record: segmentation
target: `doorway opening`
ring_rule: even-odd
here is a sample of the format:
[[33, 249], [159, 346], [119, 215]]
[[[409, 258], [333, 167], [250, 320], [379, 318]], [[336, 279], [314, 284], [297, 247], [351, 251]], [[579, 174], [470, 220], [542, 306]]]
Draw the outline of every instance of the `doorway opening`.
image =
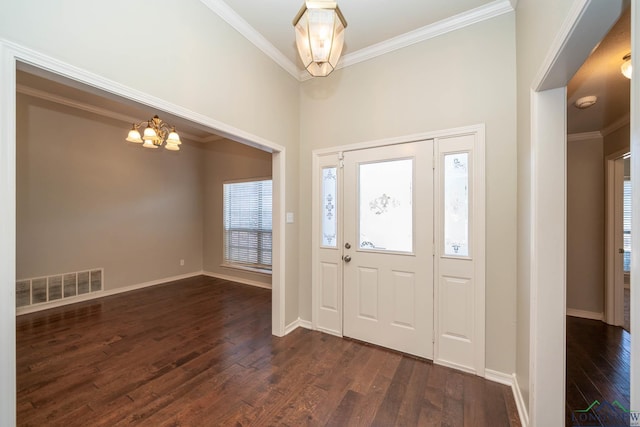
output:
[[580, 413], [595, 402], [616, 402], [626, 409], [630, 409], [630, 346], [629, 323], [624, 331], [624, 282], [630, 271], [631, 231], [630, 140], [630, 80], [620, 72], [624, 57], [631, 49], [631, 9], [629, 5], [567, 84], [567, 196], [566, 239], [566, 402], [565, 417], [567, 425], [575, 425]]
[[177, 118], [191, 122], [198, 126], [236, 142], [262, 149], [271, 153], [273, 180], [273, 222], [272, 311], [271, 330], [274, 335], [281, 336], [285, 333], [284, 319], [285, 297], [284, 281], [285, 263], [284, 257], [285, 225], [284, 217], [285, 187], [285, 148], [277, 144], [179, 106], [118, 84], [102, 77], [77, 68], [18, 45], [2, 42], [0, 46], [0, 80], [4, 89], [0, 98], [0, 116], [1, 130], [0, 159], [2, 163], [0, 178], [0, 196], [3, 221], [3, 238], [0, 250], [2, 261], [1, 276], [7, 298], [3, 298], [3, 320], [4, 330], [0, 363], [4, 366], [7, 379], [3, 388], [5, 398], [2, 404], [2, 413], [15, 414], [16, 403], [15, 392], [16, 365], [15, 352], [15, 291], [11, 289], [16, 282], [16, 249], [15, 245], [16, 227], [16, 109], [16, 74], [23, 66], [41, 73], [66, 79], [81, 87], [99, 91], [129, 102], [136, 102], [159, 111], [165, 111]]

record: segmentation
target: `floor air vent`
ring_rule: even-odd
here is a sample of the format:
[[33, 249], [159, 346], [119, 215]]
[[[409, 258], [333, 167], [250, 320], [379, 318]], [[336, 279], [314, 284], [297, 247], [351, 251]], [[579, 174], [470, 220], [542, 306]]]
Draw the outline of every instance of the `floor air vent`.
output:
[[24, 279], [16, 281], [16, 308], [31, 306], [63, 299], [67, 299], [103, 290], [103, 273], [104, 269], [98, 268], [89, 270], [28, 279]]

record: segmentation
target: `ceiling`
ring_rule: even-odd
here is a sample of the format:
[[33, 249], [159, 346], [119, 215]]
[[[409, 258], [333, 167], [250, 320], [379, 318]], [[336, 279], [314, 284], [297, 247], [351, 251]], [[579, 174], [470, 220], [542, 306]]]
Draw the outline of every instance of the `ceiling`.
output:
[[[620, 68], [623, 61], [622, 57], [631, 52], [631, 41], [630, 32], [631, 25], [630, 8], [628, 8], [570, 81], [567, 87], [567, 129], [569, 134], [596, 132], [606, 134], [627, 123], [629, 119], [630, 105], [630, 80], [621, 75]], [[578, 98], [593, 95], [598, 97], [596, 104], [586, 109], [578, 109], [574, 104]]]
[[[337, 0], [338, 4], [348, 24], [345, 33], [345, 44], [338, 68], [344, 67], [479, 21], [512, 11], [516, 0], [439, 0], [435, 1], [415, 0], [394, 1], [390, 0]], [[200, 0], [207, 6], [299, 80], [309, 78], [298, 57], [292, 21], [303, 4], [304, 0], [280, 0], [258, 1], [236, 0]]]
[[[402, 2], [386, 0], [339, 0], [340, 7], [348, 22], [344, 53], [340, 63], [347, 66], [457, 28], [513, 10], [514, 0], [468, 0], [442, 1], [406, 0]], [[620, 74], [621, 57], [630, 52], [630, 10], [627, 10], [578, 71], [568, 85], [568, 133], [605, 132], [628, 122], [630, 107], [630, 81]], [[270, 0], [266, 2], [250, 2], [246, 0], [201, 0], [282, 66], [302, 81], [306, 75], [297, 56], [292, 20], [302, 4], [302, 0]], [[18, 74], [19, 92], [45, 98], [78, 108], [87, 109], [126, 122], [148, 120], [156, 110], [38, 69], [22, 64]], [[178, 128], [182, 136], [193, 141], [208, 142], [220, 139], [215, 130], [200, 126], [168, 113], [158, 112], [161, 117]], [[589, 95], [598, 95], [598, 102], [588, 109], [580, 110], [573, 105], [576, 99]]]

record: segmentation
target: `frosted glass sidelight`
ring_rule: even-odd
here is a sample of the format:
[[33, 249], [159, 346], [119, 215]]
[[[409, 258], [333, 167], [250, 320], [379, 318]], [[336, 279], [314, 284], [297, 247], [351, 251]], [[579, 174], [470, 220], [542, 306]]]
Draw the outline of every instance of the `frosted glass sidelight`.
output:
[[468, 167], [469, 153], [458, 153], [454, 154], [449, 154], [444, 156], [444, 254], [451, 256], [469, 256], [469, 195], [468, 191], [469, 181], [469, 169]]
[[398, 160], [361, 164], [359, 166], [359, 248], [368, 250], [402, 252], [413, 252], [413, 159]]
[[329, 247], [336, 247], [337, 243], [337, 220], [336, 216], [337, 210], [337, 167], [328, 167], [322, 169], [322, 245]]

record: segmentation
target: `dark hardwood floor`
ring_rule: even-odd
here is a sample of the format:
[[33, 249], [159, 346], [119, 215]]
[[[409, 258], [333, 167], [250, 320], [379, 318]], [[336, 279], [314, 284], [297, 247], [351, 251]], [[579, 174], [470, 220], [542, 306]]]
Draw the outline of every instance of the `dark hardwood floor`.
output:
[[17, 420], [19, 426], [108, 426], [129, 425], [166, 426], [269, 425], [488, 426], [520, 426], [512, 392], [508, 387], [380, 348], [300, 328], [283, 338], [271, 336], [270, 291], [209, 278], [199, 277], [18, 317], [17, 322]]
[[[617, 423], [622, 413], [620, 408], [615, 405], [616, 401], [627, 410], [636, 408], [629, 408], [630, 390], [630, 334], [622, 328], [610, 326], [600, 321], [590, 320], [567, 316], [567, 347], [566, 358], [567, 362], [566, 393], [566, 426], [609, 426], [628, 425], [628, 415], [624, 424]], [[596, 401], [600, 402], [585, 413], [575, 412], [589, 408]]]

